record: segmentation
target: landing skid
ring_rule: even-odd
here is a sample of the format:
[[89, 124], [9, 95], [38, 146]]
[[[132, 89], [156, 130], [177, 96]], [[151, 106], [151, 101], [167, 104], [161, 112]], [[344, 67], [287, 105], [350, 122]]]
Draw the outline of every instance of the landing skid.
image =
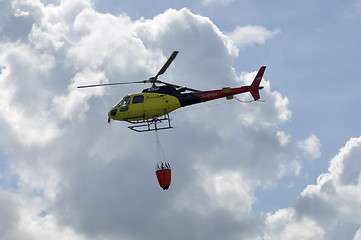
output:
[[[135, 124], [132, 126], [127, 127], [133, 131], [140, 132], [156, 131], [161, 130], [168, 129], [172, 128], [172, 127], [170, 123], [170, 118], [168, 112], [164, 117], [160, 119], [158, 118], [149, 119], [145, 120], [135, 121], [126, 121], [132, 124]], [[163, 121], [167, 121], [168, 122], [163, 122]]]

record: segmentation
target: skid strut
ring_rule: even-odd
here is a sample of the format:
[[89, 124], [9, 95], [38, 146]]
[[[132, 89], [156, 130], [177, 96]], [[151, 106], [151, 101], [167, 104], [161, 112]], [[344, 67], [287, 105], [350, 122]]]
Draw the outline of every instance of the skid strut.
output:
[[130, 123], [135, 124], [127, 127], [130, 129], [137, 132], [144, 132], [161, 130], [168, 129], [172, 128], [170, 121], [171, 120], [168, 113], [162, 118], [156, 118], [138, 121], [127, 121]]

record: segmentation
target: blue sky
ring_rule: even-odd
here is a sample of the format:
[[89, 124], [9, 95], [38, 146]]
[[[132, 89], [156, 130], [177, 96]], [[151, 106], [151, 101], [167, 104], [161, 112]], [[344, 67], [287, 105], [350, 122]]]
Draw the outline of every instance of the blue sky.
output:
[[[361, 1], [234, 1], [230, 0], [176, 1], [95, 1], [88, 0], [37, 1], [0, 1], [0, 87], [0, 131], [0, 205], [4, 206], [0, 219], [0, 239], [157, 239], [161, 238], [182, 239], [361, 239], [361, 171], [359, 162], [361, 158], [360, 114], [358, 104], [361, 99], [360, 67]], [[125, 123], [117, 122], [107, 125], [107, 111], [124, 95], [141, 91], [146, 86], [136, 85], [122, 87], [79, 90], [75, 86], [102, 82], [135, 81], [154, 75], [174, 50], [179, 50], [179, 54], [161, 80], [205, 90], [250, 84], [260, 66], [267, 65], [260, 98], [266, 102], [242, 104], [234, 100], [220, 100], [177, 110], [171, 115], [175, 129], [159, 132], [164, 154], [172, 166], [172, 186], [165, 192], [157, 185], [154, 170], [156, 158], [154, 133], [137, 134], [130, 131]], [[240, 98], [247, 100], [251, 95], [243, 94]]]

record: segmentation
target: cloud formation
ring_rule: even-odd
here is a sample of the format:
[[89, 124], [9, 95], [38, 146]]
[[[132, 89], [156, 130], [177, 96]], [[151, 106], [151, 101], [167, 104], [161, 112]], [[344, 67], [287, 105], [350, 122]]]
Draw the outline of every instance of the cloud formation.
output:
[[321, 156], [320, 147], [321, 146], [320, 141], [313, 133], [311, 136], [303, 141], [299, 142], [298, 145], [299, 148], [304, 151], [304, 154], [307, 155], [311, 158], [315, 159], [320, 157]]
[[[175, 131], [160, 133], [165, 153], [173, 168], [173, 184], [166, 193], [157, 186], [154, 170], [155, 158], [155, 143], [153, 134], [139, 134], [131, 132], [125, 123], [106, 124], [107, 112], [122, 96], [132, 91], [140, 91], [143, 87], [78, 89], [76, 85], [112, 82], [140, 80], [154, 75], [173, 50], [179, 50], [180, 54], [164, 76], [170, 82], [200, 89], [214, 89], [232, 85], [250, 84], [258, 69], [237, 73], [232, 64], [240, 48], [253, 44], [263, 44], [278, 33], [259, 26], [238, 27], [230, 34], [223, 33], [209, 18], [198, 15], [185, 8], [179, 10], [169, 9], [151, 19], [132, 20], [126, 13], [117, 15], [98, 13], [89, 0], [67, 0], [52, 4], [45, 4], [40, 1], [25, 1], [17, 0], [10, 3], [2, 1], [1, 15], [7, 20], [1, 23], [0, 87], [1, 149], [8, 159], [8, 174], [17, 176], [15, 187], [11, 191], [0, 189], [0, 202], [3, 207], [0, 222], [0, 238], [5, 239], [157, 239], [161, 238], [178, 239], [193, 238], [246, 239], [302, 237], [307, 239], [331, 236], [332, 230], [328, 229], [325, 219], [316, 218], [310, 209], [311, 203], [320, 205], [320, 216], [331, 214], [341, 221], [341, 216], [350, 215], [351, 207], [336, 204], [347, 199], [350, 206], [358, 206], [358, 202], [349, 199], [358, 195], [359, 170], [348, 155], [358, 156], [358, 140], [353, 140], [331, 162], [330, 173], [320, 176], [317, 185], [307, 187], [295, 206], [267, 214], [253, 212], [253, 205], [257, 201], [256, 190], [275, 187], [285, 175], [298, 176], [302, 167], [298, 160], [303, 155], [312, 159], [320, 154], [320, 140], [314, 135], [296, 144], [289, 135], [279, 127], [292, 118], [288, 99], [279, 92], [271, 90], [271, 79], [267, 80], [267, 70], [260, 97], [267, 102], [245, 104], [224, 99], [179, 110], [172, 115]], [[342, 206], [335, 213], [328, 211], [330, 205], [321, 205], [329, 195], [334, 196], [333, 206]], [[348, 219], [350, 226], [355, 227], [360, 219], [356, 217]], [[19, 24], [25, 26], [20, 30], [8, 30]], [[247, 100], [251, 95], [244, 94], [240, 99]], [[307, 229], [300, 236], [299, 228]], [[340, 190], [346, 194], [337, 195]]]
[[291, 236], [295, 239], [338, 239], [342, 238], [353, 239], [359, 239], [360, 226], [361, 222], [359, 210], [361, 193], [360, 188], [361, 170], [358, 161], [361, 155], [361, 137], [356, 138], [351, 138], [335, 157], [331, 160], [328, 172], [319, 176], [315, 185], [310, 185], [306, 187], [293, 207], [279, 210], [273, 214], [268, 214], [266, 222], [267, 224], [266, 239], [287, 239]]
[[269, 39], [280, 33], [280, 29], [275, 29], [271, 31], [267, 29], [262, 26], [238, 26], [235, 30], [228, 34], [228, 37], [233, 41], [235, 45], [243, 48], [244, 47], [255, 44], [263, 44]]

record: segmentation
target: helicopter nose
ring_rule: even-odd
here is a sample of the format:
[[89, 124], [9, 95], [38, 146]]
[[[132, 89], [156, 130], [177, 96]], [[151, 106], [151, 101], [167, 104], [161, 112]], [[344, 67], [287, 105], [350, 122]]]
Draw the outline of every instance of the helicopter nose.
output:
[[117, 109], [118, 108], [113, 108], [109, 113], [109, 117], [116, 117]]

